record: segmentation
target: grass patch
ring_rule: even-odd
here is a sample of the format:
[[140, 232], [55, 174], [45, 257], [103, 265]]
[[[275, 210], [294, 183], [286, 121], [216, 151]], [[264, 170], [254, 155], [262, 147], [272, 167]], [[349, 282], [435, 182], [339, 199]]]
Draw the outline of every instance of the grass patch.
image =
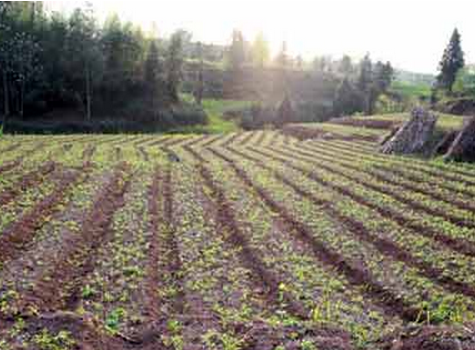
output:
[[[186, 134], [193, 133], [216, 134], [236, 132], [241, 130], [238, 124], [234, 121], [230, 120], [224, 120], [223, 115], [226, 111], [233, 110], [237, 110], [251, 106], [252, 102], [248, 101], [228, 100], [204, 99], [202, 103], [204, 110], [208, 116], [208, 125], [198, 125], [174, 129], [172, 132]], [[194, 97], [188, 94], [184, 94], [180, 97], [185, 101], [192, 102]]]
[[400, 95], [407, 98], [416, 97], [420, 97], [429, 98], [431, 94], [431, 86], [424, 84], [414, 84], [406, 82], [396, 81], [391, 85], [391, 91]]
[[[455, 115], [439, 113], [437, 111], [436, 114], [439, 117], [437, 125], [440, 129], [447, 130], [458, 129], [462, 128], [463, 124], [463, 117]], [[409, 113], [399, 113], [395, 114], [378, 115], [370, 116], [365, 116], [355, 117], [355, 119], [378, 120], [389, 120], [401, 122], [407, 121], [409, 117]]]

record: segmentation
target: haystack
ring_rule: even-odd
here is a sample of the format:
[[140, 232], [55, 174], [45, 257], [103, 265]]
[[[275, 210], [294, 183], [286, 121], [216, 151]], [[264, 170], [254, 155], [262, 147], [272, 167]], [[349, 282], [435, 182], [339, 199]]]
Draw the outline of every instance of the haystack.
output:
[[389, 140], [382, 145], [381, 152], [387, 154], [411, 154], [425, 151], [426, 147], [432, 140], [437, 120], [437, 117], [433, 114], [421, 108], [415, 108], [412, 112], [411, 119], [405, 123], [403, 125]]
[[475, 117], [470, 117], [465, 120], [464, 125], [461, 131], [460, 131], [444, 157], [445, 160], [449, 160], [467, 162], [475, 162]]

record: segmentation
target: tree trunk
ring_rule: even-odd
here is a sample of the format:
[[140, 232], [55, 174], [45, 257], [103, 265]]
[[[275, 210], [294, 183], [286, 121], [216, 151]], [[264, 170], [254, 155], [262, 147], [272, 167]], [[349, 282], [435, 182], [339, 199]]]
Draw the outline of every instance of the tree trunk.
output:
[[86, 66], [85, 74], [86, 78], [86, 117], [89, 122], [91, 119], [91, 107], [92, 101], [91, 82], [91, 76], [89, 66]]
[[21, 82], [20, 89], [19, 104], [19, 108], [20, 116], [23, 120], [24, 114], [24, 105], [25, 87], [25, 81], [23, 80]]
[[2, 75], [3, 79], [4, 102], [4, 121], [5, 123], [6, 119], [10, 114], [9, 95], [8, 82], [7, 73], [4, 71]]

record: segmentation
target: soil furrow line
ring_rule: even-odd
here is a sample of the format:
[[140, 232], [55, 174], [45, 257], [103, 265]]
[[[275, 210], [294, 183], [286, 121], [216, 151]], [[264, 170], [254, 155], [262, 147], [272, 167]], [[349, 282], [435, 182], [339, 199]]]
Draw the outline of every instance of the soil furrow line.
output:
[[39, 168], [32, 171], [23, 176], [14, 184], [9, 188], [0, 193], [0, 207], [6, 205], [12, 201], [27, 188], [37, 186], [44, 181], [46, 176], [50, 174], [57, 168], [57, 164], [53, 162], [48, 162]]
[[23, 159], [23, 157], [21, 157], [0, 166], [0, 174], [12, 170], [17, 167], [22, 163]]
[[150, 157], [147, 150], [142, 146], [140, 146], [136, 148], [143, 159], [144, 161], [148, 162], [150, 161]]
[[214, 136], [212, 137], [207, 141], [202, 144], [201, 147], [208, 147], [212, 145], [220, 140], [221, 140], [226, 136], [224, 135], [217, 135], [219, 136]]
[[241, 140], [239, 144], [241, 146], [245, 146], [243, 147], [247, 146], [247, 145], [250, 140], [254, 136], [254, 132], [247, 132], [247, 135], [243, 138]]
[[[166, 348], [159, 337], [169, 332], [167, 325], [170, 320], [179, 319], [184, 315], [184, 301], [183, 282], [181, 274], [182, 268], [180, 253], [174, 230], [173, 205], [172, 172], [170, 164], [165, 171], [159, 168], [156, 169], [148, 197], [150, 220], [150, 227], [153, 233], [150, 247], [147, 273], [145, 297], [147, 302], [150, 322], [142, 336], [138, 336], [138, 342], [142, 344], [151, 343], [157, 348]], [[174, 288], [175, 292], [172, 299], [168, 298], [163, 292]]]
[[224, 147], [228, 147], [234, 143], [237, 138], [239, 138], [242, 134], [239, 132], [237, 132], [235, 133], [220, 146]]
[[21, 217], [6, 228], [0, 236], [0, 251], [2, 251], [0, 258], [0, 263], [14, 258], [23, 250], [25, 246], [34, 236], [37, 230], [41, 228], [47, 218], [53, 214], [58, 210], [58, 206], [65, 198], [69, 189], [73, 186], [81, 182], [85, 181], [85, 177], [81, 180], [82, 174], [80, 170], [73, 173], [62, 173], [58, 184], [53, 192], [34, 206], [31, 210], [28, 211]]
[[261, 133], [257, 139], [254, 143], [253, 146], [257, 147], [261, 147], [267, 136], [267, 131], [261, 131]]
[[110, 238], [112, 230], [111, 225], [113, 218], [113, 214], [125, 204], [124, 195], [130, 185], [131, 177], [126, 174], [131, 172], [126, 164], [122, 163], [115, 170], [111, 180], [101, 191], [84, 221], [79, 232], [66, 242], [60, 254], [34, 283], [32, 291], [25, 296], [26, 305], [33, 305], [39, 310], [43, 311], [66, 310], [74, 310], [80, 298], [81, 289], [84, 277], [93, 271], [95, 264], [96, 250]]
[[190, 138], [190, 141], [184, 142], [186, 143], [181, 144], [181, 147], [192, 146], [193, 146], [201, 142], [209, 137], [210, 136], [205, 134], [198, 137]]
[[11, 145], [4, 148], [5, 149], [0, 150], [0, 154], [4, 154], [10, 152], [11, 152], [17, 149], [21, 146], [21, 143], [15, 143]]
[[148, 144], [148, 147], [158, 147], [169, 140], [173, 138], [171, 135], [167, 135], [169, 136], [159, 136], [157, 141], [151, 142], [153, 143]]

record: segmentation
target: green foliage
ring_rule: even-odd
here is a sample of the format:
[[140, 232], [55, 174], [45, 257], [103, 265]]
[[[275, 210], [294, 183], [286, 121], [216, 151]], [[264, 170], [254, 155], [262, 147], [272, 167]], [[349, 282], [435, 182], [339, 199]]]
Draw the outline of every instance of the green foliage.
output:
[[83, 299], [88, 299], [92, 297], [96, 294], [96, 291], [88, 284], [84, 286], [82, 290], [81, 295]]
[[391, 85], [389, 91], [399, 95], [406, 99], [411, 98], [429, 98], [431, 94], [431, 87], [429, 84], [419, 83], [413, 83], [404, 81], [396, 80]]
[[336, 92], [334, 103], [334, 108], [336, 116], [351, 115], [356, 112], [361, 110], [361, 101], [362, 97], [355, 88], [348, 78], [344, 78], [340, 84]]
[[149, 91], [151, 95], [152, 103], [153, 107], [153, 102], [156, 97], [155, 95], [158, 94], [161, 81], [161, 73], [160, 60], [159, 55], [158, 46], [155, 40], [152, 40], [148, 51], [147, 58], [145, 62], [145, 82]]
[[126, 315], [126, 310], [120, 307], [115, 309], [107, 315], [105, 322], [106, 325], [109, 330], [114, 333], [118, 330], [120, 324]]
[[183, 56], [182, 49], [182, 35], [178, 32], [172, 35], [170, 43], [167, 54], [166, 67], [167, 76], [166, 81], [166, 90], [168, 97], [173, 104], [179, 101], [178, 92], [179, 94], [179, 86], [181, 81], [182, 75]]
[[50, 333], [47, 329], [42, 329], [41, 333], [34, 335], [32, 342], [41, 350], [66, 350], [73, 349], [76, 343], [72, 338], [70, 333], [66, 331], [61, 331], [55, 335]]
[[[202, 106], [208, 118], [207, 124], [187, 127], [182, 127], [174, 129], [173, 132], [180, 133], [195, 133], [218, 134], [236, 132], [240, 130], [239, 122], [239, 118], [244, 111], [250, 108], [252, 102], [248, 101], [228, 100], [204, 99], [202, 102]], [[191, 103], [192, 99], [191, 95], [182, 95], [183, 100]], [[228, 113], [237, 115], [236, 119], [226, 117]]]
[[444, 52], [443, 56], [440, 63], [440, 73], [437, 77], [437, 88], [447, 92], [452, 93], [453, 86], [457, 76], [458, 71], [464, 67], [465, 63], [464, 58], [464, 54], [461, 47], [461, 42], [460, 35], [457, 29], [455, 29], [452, 34], [450, 41]]
[[453, 86], [452, 90], [455, 95], [460, 96], [466, 96], [475, 97], [475, 72], [474, 67], [464, 67], [457, 72], [456, 79]]

